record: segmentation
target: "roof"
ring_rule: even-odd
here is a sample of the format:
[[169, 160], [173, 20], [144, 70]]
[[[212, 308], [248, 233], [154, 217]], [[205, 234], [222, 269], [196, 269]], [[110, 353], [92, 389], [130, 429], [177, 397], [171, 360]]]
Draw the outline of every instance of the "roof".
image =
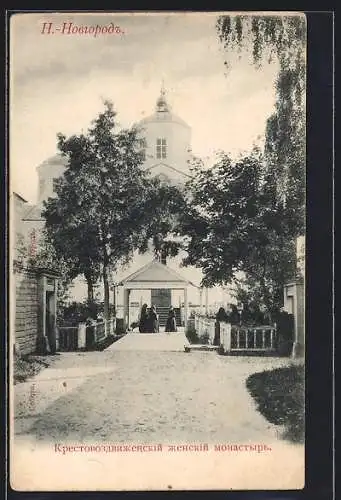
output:
[[164, 124], [165, 122], [172, 123], [176, 123], [182, 125], [187, 128], [191, 127], [181, 118], [173, 113], [169, 111], [165, 112], [156, 112], [147, 117], [142, 119], [138, 124], [138, 126], [143, 126], [144, 124], [156, 122], [157, 123], [163, 122]]
[[25, 203], [29, 202], [19, 194], [17, 192], [13, 191], [14, 196], [15, 196]]
[[140, 282], [138, 283], [145, 282], [171, 282], [181, 284], [196, 286], [191, 282], [184, 278], [178, 273], [164, 264], [155, 259], [146, 265], [141, 268], [121, 281], [122, 285], [129, 283]]
[[163, 162], [159, 162], [147, 167], [146, 170], [147, 171], [151, 170], [159, 166], [162, 166], [167, 168], [183, 176], [190, 178], [192, 178], [192, 176], [185, 172], [183, 172], [180, 170], [168, 164]]

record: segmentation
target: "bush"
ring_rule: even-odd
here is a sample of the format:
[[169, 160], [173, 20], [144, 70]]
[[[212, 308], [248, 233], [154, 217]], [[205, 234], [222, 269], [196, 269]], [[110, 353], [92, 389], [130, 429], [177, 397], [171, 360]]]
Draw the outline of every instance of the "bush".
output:
[[206, 332], [201, 336], [199, 338], [200, 343], [204, 344], [205, 345], [209, 344], [209, 334]]
[[87, 303], [72, 302], [72, 303], [65, 307], [60, 311], [59, 318], [59, 324], [62, 324], [64, 326], [76, 326], [80, 323], [87, 322], [85, 321], [89, 318], [96, 320], [97, 316], [97, 308], [94, 303], [92, 306]]
[[[87, 319], [91, 318], [96, 321], [98, 320], [98, 316], [104, 313], [104, 307], [103, 303], [99, 303], [95, 302], [90, 303], [86, 301], [87, 302], [74, 302], [60, 309], [58, 317], [58, 323], [64, 326], [76, 326], [80, 323], [86, 322]], [[113, 316], [113, 305], [109, 309], [110, 316]]]
[[198, 344], [200, 341], [196, 331], [194, 325], [189, 325], [186, 330], [186, 337], [190, 344]]
[[15, 385], [21, 382], [24, 382], [28, 379], [35, 376], [41, 370], [49, 366], [52, 360], [47, 357], [43, 358], [38, 358], [33, 355], [27, 355], [21, 357], [15, 354], [13, 362], [13, 371], [14, 385]]
[[116, 329], [115, 331], [116, 335], [120, 335], [125, 334], [127, 329], [126, 328], [123, 318], [117, 318], [116, 321]]
[[304, 420], [304, 366], [292, 366], [253, 374], [247, 379], [246, 384], [248, 390], [258, 404], [258, 409], [269, 422], [278, 425], [285, 425], [285, 430], [284, 437], [294, 442], [302, 442], [304, 439], [304, 429], [305, 425]]
[[112, 335], [108, 335], [104, 340], [100, 342], [96, 345], [95, 349], [101, 351], [105, 350], [107, 348], [118, 340], [119, 340], [116, 336]]

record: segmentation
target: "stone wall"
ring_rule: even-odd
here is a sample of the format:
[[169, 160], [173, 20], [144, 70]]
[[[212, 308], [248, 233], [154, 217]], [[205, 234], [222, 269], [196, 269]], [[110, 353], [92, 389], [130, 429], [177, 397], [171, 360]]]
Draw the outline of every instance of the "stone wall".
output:
[[20, 355], [28, 354], [34, 352], [36, 348], [38, 329], [38, 313], [39, 309], [38, 290], [38, 277], [34, 272], [23, 269], [17, 269], [14, 274], [15, 282], [15, 333], [15, 346]]

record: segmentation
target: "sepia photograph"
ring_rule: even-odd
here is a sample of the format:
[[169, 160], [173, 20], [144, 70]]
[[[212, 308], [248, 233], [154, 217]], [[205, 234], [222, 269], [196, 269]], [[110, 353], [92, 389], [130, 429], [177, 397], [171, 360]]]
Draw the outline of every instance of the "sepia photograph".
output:
[[307, 25], [303, 12], [45, 12], [11, 14], [9, 25], [9, 147], [10, 249], [9, 264], [10, 450], [10, 485], [18, 491], [300, 490], [305, 486], [305, 403], [306, 67]]

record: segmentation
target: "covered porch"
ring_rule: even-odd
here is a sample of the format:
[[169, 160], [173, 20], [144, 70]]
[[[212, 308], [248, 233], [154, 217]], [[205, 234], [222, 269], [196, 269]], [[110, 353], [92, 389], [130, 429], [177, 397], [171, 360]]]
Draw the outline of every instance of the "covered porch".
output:
[[[142, 306], [142, 302], [147, 303], [148, 307], [154, 304], [160, 319], [160, 327], [164, 327], [169, 309], [172, 305], [176, 313], [177, 319], [177, 325], [186, 328], [189, 316], [188, 289], [191, 286], [197, 288], [197, 286], [166, 265], [157, 260], [154, 260], [149, 263], [138, 270], [121, 281], [119, 285], [123, 290], [123, 319], [126, 326], [131, 328], [131, 324], [137, 320], [137, 311], [139, 312]], [[136, 291], [141, 292], [141, 298], [138, 300], [131, 301], [132, 295]], [[150, 291], [150, 302], [142, 299], [142, 294], [146, 298], [145, 291]]]

